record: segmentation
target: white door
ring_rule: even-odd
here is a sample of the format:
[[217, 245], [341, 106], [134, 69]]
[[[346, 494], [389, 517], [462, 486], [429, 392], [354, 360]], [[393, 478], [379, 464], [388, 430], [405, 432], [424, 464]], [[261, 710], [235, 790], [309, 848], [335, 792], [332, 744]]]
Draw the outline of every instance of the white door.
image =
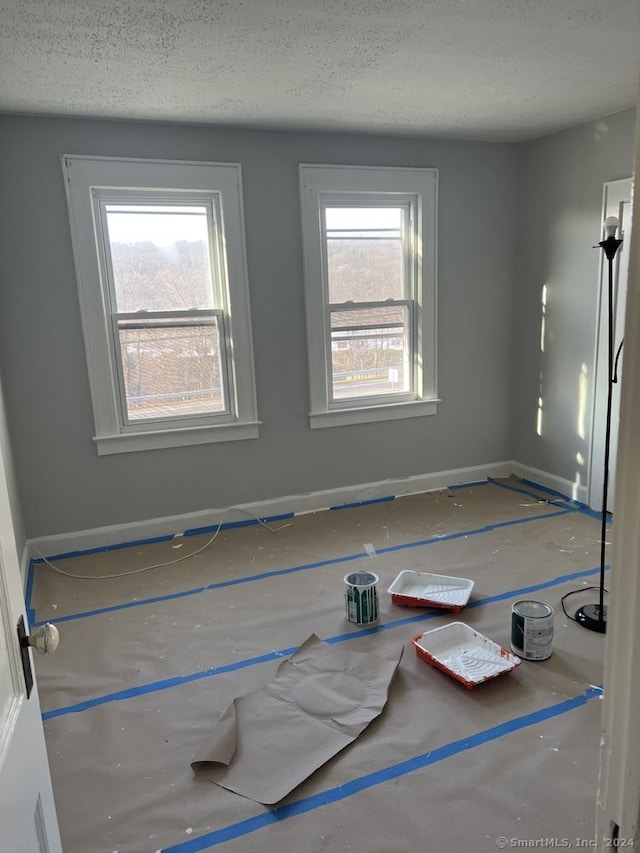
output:
[[[605, 434], [608, 384], [608, 264], [601, 249], [602, 255], [600, 282], [600, 302], [596, 369], [594, 413], [588, 506], [597, 511], [601, 511], [603, 494]], [[618, 353], [624, 334], [625, 312], [629, 263], [629, 250], [631, 231], [631, 178], [605, 183], [604, 190], [603, 219], [612, 215], [620, 220], [620, 236], [624, 239], [614, 261], [613, 302], [614, 334], [614, 356]], [[617, 383], [613, 385], [607, 510], [613, 513], [619, 420], [621, 376], [623, 348], [618, 358]]]
[[[9, 501], [4, 462], [0, 447], [0, 849], [9, 853], [62, 853], [50, 778], [37, 687], [34, 683], [29, 699], [27, 698], [17, 631], [18, 619], [25, 615], [19, 567]], [[26, 654], [33, 655], [29, 648]]]

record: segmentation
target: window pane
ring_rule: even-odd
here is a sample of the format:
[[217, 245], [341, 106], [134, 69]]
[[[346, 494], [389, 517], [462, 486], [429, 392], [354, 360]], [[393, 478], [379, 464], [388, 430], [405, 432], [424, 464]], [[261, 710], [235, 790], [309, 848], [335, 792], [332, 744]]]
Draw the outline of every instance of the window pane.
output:
[[357, 208], [325, 207], [326, 226], [329, 303], [340, 303], [348, 301], [380, 301], [392, 298], [400, 299], [405, 298], [402, 227], [404, 209], [399, 207], [369, 207]]
[[223, 412], [225, 407], [220, 350], [220, 337], [216, 317], [208, 321], [136, 321], [122, 320], [119, 324], [119, 335], [128, 419], [133, 420], [187, 416]]
[[411, 385], [409, 350], [409, 311], [407, 306], [382, 306], [368, 309], [331, 312], [332, 391], [334, 400], [364, 397], [384, 394], [409, 392]]
[[109, 234], [117, 314], [145, 311], [157, 311], [207, 309], [214, 307], [210, 261], [207, 210], [205, 206], [107, 204], [105, 208]]

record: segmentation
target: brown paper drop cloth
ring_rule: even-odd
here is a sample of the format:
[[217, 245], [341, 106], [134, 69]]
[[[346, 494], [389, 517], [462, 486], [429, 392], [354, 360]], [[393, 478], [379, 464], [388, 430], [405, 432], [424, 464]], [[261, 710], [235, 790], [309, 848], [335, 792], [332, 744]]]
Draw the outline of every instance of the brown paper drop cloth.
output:
[[192, 764], [194, 771], [203, 773], [216, 784], [263, 804], [274, 804], [282, 799], [328, 760], [351, 743], [382, 710], [387, 700], [389, 688], [403, 654], [403, 645], [396, 646], [397, 654], [393, 659], [328, 645], [313, 634], [291, 657], [280, 665], [276, 677], [263, 688], [237, 699], [229, 706], [202, 752]]

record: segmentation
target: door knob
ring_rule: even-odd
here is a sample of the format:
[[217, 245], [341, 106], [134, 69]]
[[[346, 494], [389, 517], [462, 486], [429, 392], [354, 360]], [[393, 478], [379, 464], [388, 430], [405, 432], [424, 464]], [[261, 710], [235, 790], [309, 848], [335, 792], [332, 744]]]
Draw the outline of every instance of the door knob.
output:
[[31, 635], [21, 637], [20, 642], [23, 648], [30, 646], [39, 653], [45, 655], [52, 654], [57, 649], [59, 642], [59, 632], [56, 626], [51, 623], [47, 623], [35, 629]]
[[31, 657], [29, 653], [29, 646], [41, 654], [52, 654], [56, 649], [59, 642], [59, 632], [55, 625], [48, 623], [35, 629], [32, 635], [27, 635], [24, 616], [20, 615], [17, 625], [17, 630], [24, 676], [27, 699], [31, 696], [33, 685], [33, 675], [31, 665]]

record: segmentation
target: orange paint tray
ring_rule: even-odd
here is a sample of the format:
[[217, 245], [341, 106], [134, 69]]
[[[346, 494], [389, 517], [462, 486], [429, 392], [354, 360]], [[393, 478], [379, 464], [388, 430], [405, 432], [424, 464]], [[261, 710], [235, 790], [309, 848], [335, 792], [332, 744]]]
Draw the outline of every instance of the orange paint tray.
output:
[[400, 572], [388, 590], [391, 595], [392, 603], [407, 607], [430, 607], [443, 608], [455, 611], [461, 610], [467, 603], [474, 585], [472, 580], [409, 570], [405, 570]]
[[507, 672], [513, 669], [521, 663], [521, 659], [464, 623], [460, 622], [453, 622], [412, 638], [417, 656], [431, 665], [445, 672], [469, 688]]

